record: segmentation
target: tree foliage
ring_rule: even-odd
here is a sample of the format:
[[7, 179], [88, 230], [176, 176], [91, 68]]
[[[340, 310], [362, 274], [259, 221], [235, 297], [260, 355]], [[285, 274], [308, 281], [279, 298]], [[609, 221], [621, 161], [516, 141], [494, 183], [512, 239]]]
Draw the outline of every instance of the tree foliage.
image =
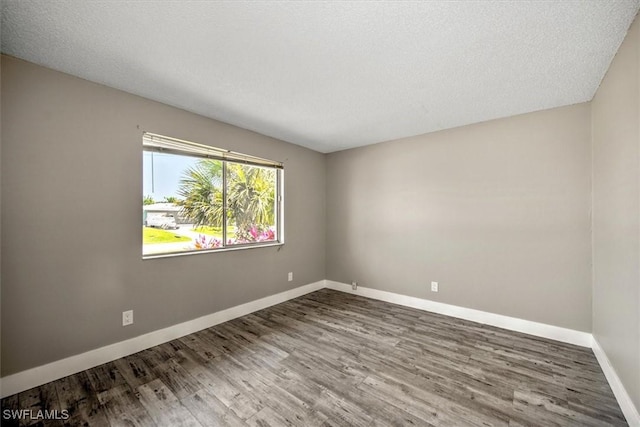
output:
[[[233, 224], [236, 228], [235, 232], [237, 241], [252, 241], [256, 239], [256, 232], [265, 232], [275, 221], [275, 192], [276, 174], [275, 170], [233, 163], [227, 163], [226, 169], [227, 173], [226, 181], [227, 189], [227, 218], [229, 225]], [[221, 227], [223, 223], [223, 167], [221, 161], [207, 159], [203, 159], [193, 167], [186, 170], [180, 182], [178, 193], [183, 199], [180, 203], [184, 214], [191, 219], [196, 227], [203, 226]]]
[[227, 201], [228, 215], [235, 224], [236, 228], [236, 239], [250, 241], [255, 238], [256, 230], [262, 232], [275, 222], [274, 214], [275, 188], [275, 170], [237, 164], [227, 164]]
[[223, 219], [222, 184], [222, 162], [206, 159], [198, 162], [194, 167], [187, 169], [184, 173], [179, 185], [178, 193], [183, 199], [181, 203], [184, 214], [194, 222], [194, 226], [210, 226], [221, 227]]

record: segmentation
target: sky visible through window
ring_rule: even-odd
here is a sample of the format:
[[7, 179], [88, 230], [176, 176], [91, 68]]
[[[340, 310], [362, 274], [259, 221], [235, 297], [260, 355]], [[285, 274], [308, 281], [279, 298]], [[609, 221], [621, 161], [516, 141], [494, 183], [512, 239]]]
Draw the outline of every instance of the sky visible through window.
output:
[[170, 196], [178, 197], [178, 187], [184, 171], [195, 166], [201, 159], [195, 157], [181, 156], [174, 155], [155, 152], [143, 151], [143, 195], [150, 196], [156, 201], [161, 201]]

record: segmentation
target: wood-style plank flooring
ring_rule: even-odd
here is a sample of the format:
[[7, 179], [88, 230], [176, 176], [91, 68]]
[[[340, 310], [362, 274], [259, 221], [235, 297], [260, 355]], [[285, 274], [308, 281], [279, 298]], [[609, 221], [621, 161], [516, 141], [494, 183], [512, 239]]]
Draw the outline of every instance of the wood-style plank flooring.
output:
[[1, 409], [69, 410], [68, 421], [3, 421], [1, 425], [180, 426], [516, 426], [617, 426], [628, 425], [591, 350], [330, 290], [322, 290], [4, 399]]

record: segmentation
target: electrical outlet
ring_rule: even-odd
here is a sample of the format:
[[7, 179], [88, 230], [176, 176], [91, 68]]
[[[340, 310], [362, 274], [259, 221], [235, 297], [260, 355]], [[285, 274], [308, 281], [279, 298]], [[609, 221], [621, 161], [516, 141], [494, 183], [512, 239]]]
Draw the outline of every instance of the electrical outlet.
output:
[[293, 272], [289, 272], [288, 275], [288, 281], [292, 281], [293, 279]]
[[358, 286], [356, 281], [352, 281], [352, 290], [355, 290], [353, 291], [357, 290], [357, 286]]
[[431, 284], [431, 291], [434, 292], [438, 292], [438, 282], [432, 281]]
[[129, 311], [124, 311], [122, 314], [122, 325], [125, 326], [133, 324], [133, 310], [127, 310]]

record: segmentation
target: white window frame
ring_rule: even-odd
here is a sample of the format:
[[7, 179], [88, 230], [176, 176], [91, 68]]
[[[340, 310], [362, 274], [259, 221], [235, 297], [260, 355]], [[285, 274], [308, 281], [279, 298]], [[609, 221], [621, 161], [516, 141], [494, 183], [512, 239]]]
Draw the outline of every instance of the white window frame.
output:
[[[149, 254], [142, 254], [143, 259], [149, 259], [218, 252], [264, 247], [280, 246], [284, 244], [284, 184], [283, 180], [284, 170], [283, 163], [197, 143], [143, 131], [143, 152], [156, 152], [207, 159], [218, 160], [222, 162], [222, 181], [223, 216], [222, 223], [222, 246], [217, 248], [196, 249]], [[276, 173], [276, 192], [275, 196], [276, 204], [275, 211], [276, 239], [271, 241], [241, 243], [229, 245], [227, 237], [227, 163], [236, 163], [274, 169]], [[144, 251], [144, 244], [141, 245]]]

